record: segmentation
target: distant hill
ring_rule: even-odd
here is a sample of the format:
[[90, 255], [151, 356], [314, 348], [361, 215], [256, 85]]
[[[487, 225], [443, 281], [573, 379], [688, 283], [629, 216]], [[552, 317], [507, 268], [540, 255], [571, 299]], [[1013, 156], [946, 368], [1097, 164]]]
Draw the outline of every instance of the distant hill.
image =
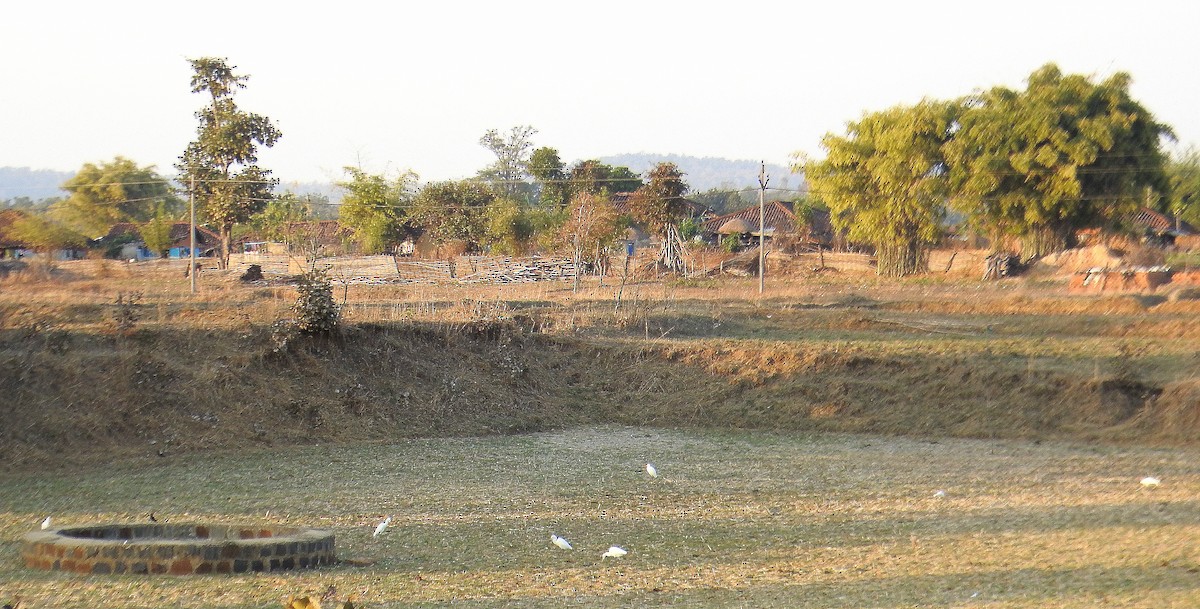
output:
[[[701, 192], [713, 189], [724, 189], [735, 190], [759, 188], [758, 177], [760, 170], [760, 161], [750, 160], [733, 160], [715, 157], [698, 157], [675, 154], [636, 153], [606, 156], [598, 159], [609, 165], [629, 167], [633, 172], [644, 173], [660, 162], [672, 162], [685, 173], [685, 180], [694, 192]], [[788, 200], [806, 190], [802, 174], [793, 173], [785, 166], [767, 163], [766, 168], [769, 179], [768, 188], [798, 191], [791, 196], [780, 197]]]
[[64, 196], [65, 192], [60, 189], [61, 185], [75, 175], [75, 172], [70, 172], [41, 169], [33, 169], [25, 167], [0, 167], [0, 201], [6, 201], [22, 197], [36, 200]]

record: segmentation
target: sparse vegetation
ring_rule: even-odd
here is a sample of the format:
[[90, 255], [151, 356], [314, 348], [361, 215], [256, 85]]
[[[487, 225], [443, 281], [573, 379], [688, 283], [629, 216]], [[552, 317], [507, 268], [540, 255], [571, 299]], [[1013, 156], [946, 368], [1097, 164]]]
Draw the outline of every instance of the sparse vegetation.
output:
[[[776, 273], [760, 299], [753, 277], [660, 282], [631, 277], [614, 311], [615, 287], [568, 284], [347, 286], [339, 341], [311, 341], [281, 357], [269, 357], [272, 326], [310, 293], [317, 311], [334, 311], [332, 286], [246, 285], [234, 271], [206, 271], [194, 297], [174, 262], [129, 265], [65, 261], [52, 281], [10, 276], [0, 286], [0, 515], [0, 600], [20, 596], [36, 606], [274, 606], [290, 595], [318, 594], [332, 583], [368, 608], [465, 603], [471, 606], [825, 606], [925, 606], [989, 602], [1004, 607], [1189, 606], [1196, 603], [1195, 562], [1197, 469], [1200, 301], [1069, 295], [1056, 282], [888, 281], [866, 274], [821, 274], [798, 280]], [[77, 578], [23, 569], [17, 562], [17, 539], [50, 512], [62, 523], [140, 519], [153, 509], [160, 519], [302, 523], [336, 530], [340, 557], [374, 560], [373, 566], [221, 579]], [[136, 293], [136, 332], [114, 340], [111, 326], [130, 302]], [[387, 534], [372, 542], [369, 529], [386, 513], [397, 516]], [[578, 550], [566, 554], [548, 543], [550, 532], [569, 538]], [[619, 563], [598, 556], [611, 543], [631, 550]], [[1153, 473], [1165, 480], [1158, 490], [1142, 490], [1136, 480]], [[653, 460], [663, 477], [652, 482], [639, 472]]]
[[[448, 606], [487, 607], [948, 607], [981, 605], [1025, 609], [1113, 606], [1151, 609], [1195, 606], [1200, 597], [1196, 582], [1200, 479], [1195, 451], [978, 440], [923, 440], [869, 436], [749, 432], [692, 432], [590, 425], [566, 431], [480, 438], [390, 440], [387, 444], [316, 445], [310, 442], [83, 470], [0, 476], [0, 600], [20, 596], [32, 607], [278, 607], [289, 595], [319, 595], [331, 585], [367, 608]], [[160, 521], [310, 525], [334, 530], [339, 558], [372, 564], [232, 577], [82, 577], [24, 569], [13, 541], [51, 513], [60, 525], [102, 521], [143, 521], [152, 510]], [[600, 559], [603, 550], [616, 543], [630, 552], [620, 559]], [[567, 552], [550, 545], [550, 534], [566, 536], [576, 549]], [[384, 514], [394, 517], [387, 532], [375, 539], [370, 533]], [[1161, 478], [1162, 486], [1148, 491], [1137, 482], [1150, 472]], [[641, 469], [651, 459], [661, 477], [650, 480]]]

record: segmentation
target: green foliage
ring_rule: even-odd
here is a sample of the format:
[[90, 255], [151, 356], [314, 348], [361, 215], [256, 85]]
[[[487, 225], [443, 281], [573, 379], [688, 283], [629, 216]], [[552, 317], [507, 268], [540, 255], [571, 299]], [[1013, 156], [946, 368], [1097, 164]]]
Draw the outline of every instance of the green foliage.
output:
[[665, 235], [668, 225], [686, 214], [686, 208], [683, 203], [683, 195], [687, 193], [689, 187], [683, 180], [683, 174], [674, 163], [659, 163], [648, 174], [646, 184], [636, 190], [629, 200], [631, 214], [634, 220], [644, 225], [648, 231], [660, 235]]
[[48, 253], [58, 249], [77, 248], [84, 248], [88, 241], [86, 237], [68, 227], [47, 218], [23, 213], [13, 221], [6, 233], [6, 237], [40, 253]]
[[1200, 151], [1195, 148], [1190, 148], [1178, 158], [1171, 159], [1166, 168], [1169, 185], [1169, 194], [1165, 211], [1194, 225], [1200, 225]]
[[340, 326], [341, 312], [334, 298], [332, 284], [325, 271], [314, 267], [299, 278], [297, 299], [292, 309], [294, 328], [298, 333], [311, 336], [334, 334]]
[[902, 276], [925, 270], [929, 251], [939, 240], [948, 184], [941, 146], [951, 137], [955, 111], [955, 104], [927, 100], [913, 107], [898, 106], [886, 111], [866, 114], [857, 122], [850, 122], [845, 136], [826, 135], [821, 142], [828, 155], [823, 161], [804, 163], [803, 168], [813, 190], [819, 192], [830, 208], [835, 227], [846, 232], [850, 240], [873, 244], [878, 258], [877, 273], [888, 276]]
[[497, 198], [497, 194], [488, 184], [476, 181], [461, 180], [429, 183], [423, 187], [414, 199], [411, 213], [416, 223], [427, 231], [437, 243], [446, 243], [455, 240], [465, 242], [469, 248], [476, 249], [486, 240], [487, 225], [486, 208]]
[[729, 234], [722, 237], [720, 241], [720, 246], [724, 251], [732, 253], [737, 251], [741, 244], [739, 235], [735, 234]]
[[404, 173], [391, 180], [382, 175], [369, 174], [357, 168], [346, 167], [345, 171], [350, 175], [351, 180], [338, 183], [346, 192], [339, 210], [339, 223], [353, 232], [353, 238], [363, 253], [380, 253], [401, 239], [408, 217], [404, 209], [412, 203], [418, 177], [412, 172]]
[[533, 233], [533, 224], [519, 202], [508, 198], [497, 198], [486, 206], [484, 213], [486, 223], [484, 240], [495, 252], [510, 255], [517, 255], [526, 250]]
[[1174, 268], [1200, 269], [1200, 251], [1170, 251], [1166, 253], [1165, 262], [1166, 265]]
[[560, 242], [559, 237], [562, 227], [569, 217], [569, 209], [565, 207], [537, 207], [525, 210], [525, 216], [530, 226], [532, 243], [538, 250], [554, 250]]
[[183, 202], [175, 195], [169, 182], [157, 174], [153, 166], [139, 167], [131, 160], [118, 156], [113, 161], [99, 164], [85, 163], [77, 174], [65, 182], [62, 187], [70, 196], [54, 205], [53, 214], [69, 226], [88, 235], [98, 236], [106, 234], [113, 224], [124, 222], [142, 223], [155, 216], [156, 210], [165, 209], [175, 213], [183, 209]]
[[479, 143], [490, 151], [497, 157], [496, 161], [478, 173], [479, 177], [491, 185], [493, 191], [506, 197], [524, 200], [530, 197], [532, 190], [530, 184], [524, 180], [529, 176], [530, 152], [532, 145], [531, 137], [538, 132], [531, 126], [513, 126], [506, 135], [501, 135], [497, 129], [488, 130], [481, 138]]
[[605, 193], [611, 194], [633, 192], [642, 186], [641, 178], [626, 167], [614, 167], [593, 159], [578, 162], [571, 168], [568, 179], [570, 186], [569, 190], [572, 196], [582, 193], [588, 193], [598, 195]]
[[267, 117], [242, 111], [233, 100], [234, 92], [245, 87], [248, 76], [234, 74], [237, 66], [229, 66], [226, 59], [207, 57], [189, 60], [192, 70], [191, 89], [193, 93], [209, 93], [210, 104], [196, 113], [199, 122], [197, 138], [188, 145], [177, 166], [181, 174], [179, 180], [195, 195], [198, 209], [207, 220], [217, 226], [223, 242], [220, 260], [222, 267], [227, 266], [232, 228], [235, 224], [244, 223], [261, 210], [273, 196], [273, 188], [279, 181], [272, 177], [270, 171], [257, 166], [258, 146], [272, 147], [282, 135]]
[[693, 218], [686, 218], [679, 222], [678, 231], [682, 240], [690, 240], [700, 234], [702, 227], [702, 223], [699, 219]]
[[146, 248], [159, 257], [163, 257], [170, 248], [171, 244], [170, 234], [172, 223], [166, 216], [164, 208], [160, 206], [159, 210], [152, 219], [139, 227], [139, 231]]
[[957, 132], [945, 148], [953, 182], [954, 204], [977, 228], [996, 239], [1008, 236], [1020, 238], [1024, 257], [1036, 257], [1068, 246], [1079, 229], [1108, 226], [1136, 209], [1146, 186], [1165, 193], [1164, 161], [1158, 140], [1171, 132], [1129, 95], [1130, 76], [1121, 72], [1097, 84], [1082, 75], [1064, 75], [1051, 63], [1031, 74], [1024, 92], [998, 87], [963, 101]]
[[540, 205], [551, 207], [561, 207], [566, 205], [570, 196], [570, 191], [565, 166], [556, 149], [547, 147], [543, 147], [535, 150], [531, 155], [528, 167], [529, 174], [539, 183], [538, 201]]
[[262, 211], [250, 218], [250, 224], [259, 237], [267, 241], [284, 242], [290, 241], [290, 226], [294, 223], [307, 221], [311, 219], [313, 206], [328, 202], [328, 198], [320, 195], [308, 194], [300, 195], [290, 192], [286, 192], [270, 200]]

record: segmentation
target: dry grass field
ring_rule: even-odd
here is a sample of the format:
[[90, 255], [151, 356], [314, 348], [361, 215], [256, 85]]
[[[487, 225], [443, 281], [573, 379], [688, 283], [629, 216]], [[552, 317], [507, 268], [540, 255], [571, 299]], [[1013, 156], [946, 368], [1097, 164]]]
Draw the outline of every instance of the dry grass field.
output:
[[[1200, 460], [1200, 301], [1153, 294], [1077, 295], [1056, 277], [987, 283], [941, 274], [891, 282], [856, 273], [780, 274], [760, 297], [755, 279], [646, 280], [624, 285], [587, 283], [579, 293], [558, 282], [498, 286], [425, 284], [335, 286], [347, 322], [339, 337], [278, 345], [270, 325], [288, 315], [296, 290], [285, 284], [243, 284], [231, 273], [206, 271], [192, 296], [179, 265], [83, 261], [0, 280], [0, 603], [19, 595], [27, 607], [272, 607], [290, 594], [322, 592], [330, 583], [365, 606], [1150, 607], [1200, 607]], [[218, 578], [83, 577], [30, 571], [17, 564], [17, 539], [50, 513], [61, 523], [140, 520], [151, 511], [171, 521], [295, 523], [335, 529], [340, 557], [371, 561], [371, 566]], [[394, 526], [377, 541], [369, 532], [388, 513]], [[599, 558], [611, 543], [631, 551], [619, 560]], [[576, 544], [568, 553], [549, 544], [553, 532]], [[1137, 484], [1147, 474], [1164, 480], [1155, 490]], [[653, 461], [663, 476], [652, 480], [641, 470]]]
[[[366, 607], [607, 607], [672, 606], [699, 607], [1195, 607], [1200, 601], [1200, 464], [1195, 451], [993, 440], [924, 440], [858, 435], [749, 432], [684, 432], [625, 427], [586, 427], [513, 436], [348, 445], [296, 446], [46, 474], [5, 476], [0, 511], [0, 598], [21, 596], [33, 607], [273, 607], [292, 594], [319, 594], [331, 584]], [[18, 565], [13, 540], [50, 513], [63, 524], [101, 520], [143, 521], [151, 510], [162, 520], [312, 525], [334, 529], [340, 557], [375, 561], [369, 566], [229, 577], [87, 577], [26, 570]], [[394, 516], [391, 527], [376, 540], [370, 532], [385, 515]], [[1163, 479], [1159, 488], [1144, 489], [1137, 480], [1150, 473]], [[569, 539], [575, 550], [559, 550], [548, 540], [553, 533]], [[600, 558], [610, 544], [630, 552], [617, 560]], [[653, 480], [642, 471], [650, 460], [661, 475]]]

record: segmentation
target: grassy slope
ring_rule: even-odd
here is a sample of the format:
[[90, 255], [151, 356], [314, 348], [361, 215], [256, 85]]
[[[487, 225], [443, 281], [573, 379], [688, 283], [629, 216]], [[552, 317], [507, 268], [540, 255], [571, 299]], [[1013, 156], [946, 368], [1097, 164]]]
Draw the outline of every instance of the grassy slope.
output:
[[[518, 287], [357, 287], [345, 294], [349, 324], [338, 339], [298, 343], [275, 353], [269, 323], [287, 314], [291, 288], [257, 288], [207, 277], [201, 297], [190, 296], [168, 266], [137, 269], [76, 266], [54, 281], [26, 284], [10, 281], [0, 295], [0, 365], [1, 463], [16, 468], [114, 455], [149, 456], [296, 443], [523, 432], [590, 423], [645, 424], [665, 427], [790, 429], [972, 437], [1059, 438], [1189, 442], [1197, 438], [1197, 376], [1200, 329], [1195, 302], [1162, 303], [1150, 308], [1134, 297], [1066, 297], [1054, 286], [871, 282], [857, 279], [780, 285], [763, 300], [748, 292], [749, 283], [709, 283], [687, 286], [630, 285], [620, 310], [612, 308], [610, 287], [575, 295], [554, 284]], [[117, 294], [138, 294], [131, 331], [115, 330]]]

